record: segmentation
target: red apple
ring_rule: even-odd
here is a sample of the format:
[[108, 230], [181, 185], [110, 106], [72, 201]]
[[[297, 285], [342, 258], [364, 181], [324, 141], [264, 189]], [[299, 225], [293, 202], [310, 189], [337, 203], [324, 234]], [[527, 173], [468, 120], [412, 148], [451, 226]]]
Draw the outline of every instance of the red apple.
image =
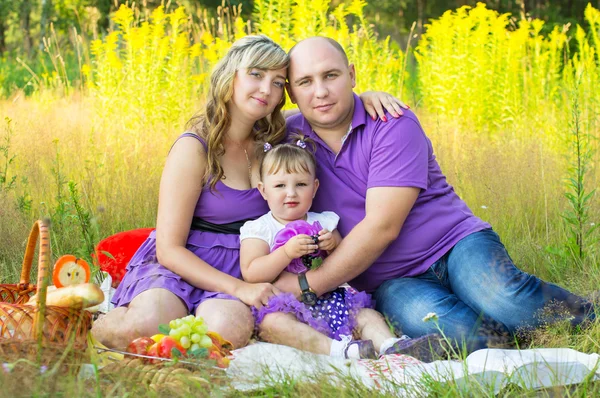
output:
[[158, 357], [158, 344], [160, 343], [153, 343], [153, 344], [149, 346], [147, 351], [147, 355], [150, 356]]
[[179, 351], [182, 357], [186, 355], [186, 351], [174, 338], [170, 336], [165, 336], [158, 344], [158, 356], [164, 358], [172, 358], [172, 350], [173, 348]]
[[149, 337], [139, 337], [134, 340], [129, 344], [127, 348], [127, 352], [137, 354], [143, 355], [147, 355], [148, 349], [151, 345], [155, 343], [153, 339]]
[[[154, 343], [148, 347], [147, 354], [145, 355], [156, 357], [158, 357], [158, 347], [159, 343]], [[144, 361], [153, 364], [159, 363], [161, 361], [156, 359], [151, 359], [145, 358]]]

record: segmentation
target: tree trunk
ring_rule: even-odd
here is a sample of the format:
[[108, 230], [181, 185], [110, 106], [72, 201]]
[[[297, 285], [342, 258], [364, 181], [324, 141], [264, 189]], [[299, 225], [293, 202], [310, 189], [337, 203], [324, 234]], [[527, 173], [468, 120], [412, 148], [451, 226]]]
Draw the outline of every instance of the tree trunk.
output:
[[[580, 15], [574, 15], [574, 9], [573, 11], [574, 2], [573, 0], [569, 0], [568, 3], [567, 7], [568, 11], [568, 15], [570, 16], [574, 16], [578, 18], [582, 18], [581, 17]], [[563, 11], [564, 13], [564, 10]]]
[[6, 28], [4, 18], [0, 18], [0, 55], [4, 53], [6, 50], [6, 39], [5, 34]]
[[98, 25], [101, 34], [108, 32], [109, 28], [111, 6], [112, 0], [96, 0], [94, 4], [98, 9], [100, 11], [101, 17], [99, 20]]
[[423, 33], [423, 25], [424, 17], [423, 12], [424, 14], [424, 0], [417, 0], [417, 34], [420, 35]]
[[41, 2], [42, 6], [42, 10], [40, 22], [40, 42], [39, 46], [42, 51], [44, 46], [43, 39], [49, 35], [49, 25], [51, 17], [52, 11], [52, 0], [42, 0]]
[[32, 43], [32, 39], [30, 29], [31, 3], [29, 0], [22, 0], [19, 5], [20, 26], [23, 36], [23, 49], [28, 56], [31, 55]]

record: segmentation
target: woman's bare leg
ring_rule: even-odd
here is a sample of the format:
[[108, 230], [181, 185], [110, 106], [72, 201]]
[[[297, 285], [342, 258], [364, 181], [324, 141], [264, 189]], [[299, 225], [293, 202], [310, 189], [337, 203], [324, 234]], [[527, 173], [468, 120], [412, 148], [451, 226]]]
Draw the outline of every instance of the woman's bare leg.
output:
[[150, 336], [159, 333], [158, 328], [159, 324], [168, 324], [171, 320], [187, 316], [187, 309], [182, 300], [173, 293], [165, 289], [155, 288], [144, 292], [135, 297], [127, 307], [118, 307], [112, 310], [102, 317], [94, 322], [91, 332], [95, 338], [108, 347], [118, 349], [124, 349], [133, 339], [143, 336]]
[[260, 338], [271, 343], [286, 345], [299, 349], [319, 354], [329, 355], [332, 343], [332, 339], [321, 333], [315, 330], [311, 327], [297, 320], [294, 315], [285, 313], [272, 313], [265, 316], [259, 327]]
[[218, 332], [224, 339], [228, 340], [233, 344], [235, 348], [240, 348], [246, 346], [254, 330], [254, 318], [248, 306], [241, 302], [236, 300], [220, 299], [210, 299], [201, 303], [196, 310], [196, 315], [203, 317], [210, 331]]
[[366, 340], [372, 340], [375, 348], [378, 352], [384, 340], [396, 337], [390, 329], [385, 321], [384, 317], [378, 312], [372, 309], [366, 308], [362, 308], [357, 315], [357, 325], [356, 330], [361, 339]]

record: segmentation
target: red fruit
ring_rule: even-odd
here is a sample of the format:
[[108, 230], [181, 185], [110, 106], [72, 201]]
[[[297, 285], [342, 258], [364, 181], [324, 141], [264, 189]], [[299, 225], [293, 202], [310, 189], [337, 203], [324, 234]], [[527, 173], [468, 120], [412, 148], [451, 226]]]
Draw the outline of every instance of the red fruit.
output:
[[182, 357], [186, 355], [186, 350], [173, 338], [170, 336], [165, 336], [158, 344], [158, 356], [164, 358], [172, 358], [172, 349], [174, 348], [180, 352]]
[[155, 343], [154, 340], [149, 337], [139, 337], [134, 340], [129, 344], [127, 348], [127, 352], [137, 354], [143, 355], [147, 355], [149, 347]]
[[217, 360], [217, 366], [220, 368], [226, 368], [229, 366], [230, 360], [229, 358], [225, 357], [224, 357], [219, 360]]
[[[154, 343], [148, 347], [147, 354], [145, 355], [156, 357], [158, 357], [158, 347], [159, 343]], [[150, 363], [156, 363], [161, 362], [158, 360], [150, 359], [146, 359], [144, 360]]]
[[211, 351], [208, 357], [208, 359], [216, 361], [216, 366], [220, 368], [227, 368], [229, 365], [230, 360], [226, 357], [223, 357], [221, 353], [217, 351]]

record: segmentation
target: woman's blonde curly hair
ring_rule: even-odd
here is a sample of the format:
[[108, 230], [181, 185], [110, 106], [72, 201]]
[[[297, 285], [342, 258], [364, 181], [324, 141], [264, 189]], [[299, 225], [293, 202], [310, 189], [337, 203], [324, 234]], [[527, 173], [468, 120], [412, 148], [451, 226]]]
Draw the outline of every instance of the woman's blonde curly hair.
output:
[[[233, 84], [235, 76], [238, 70], [256, 68], [266, 70], [275, 70], [289, 67], [289, 57], [281, 47], [265, 35], [255, 35], [245, 37], [236, 41], [212, 71], [209, 90], [204, 111], [198, 116], [192, 118], [188, 123], [188, 129], [199, 135], [207, 143], [207, 155], [208, 165], [204, 177], [204, 182], [209, 182], [211, 191], [215, 191], [215, 184], [225, 177], [219, 159], [225, 152], [223, 140], [231, 124], [231, 116], [227, 108], [227, 104], [233, 96]], [[257, 147], [261, 146], [265, 142], [280, 143], [285, 136], [285, 120], [280, 110], [285, 104], [285, 93], [271, 115], [257, 121], [254, 127], [254, 137]]]

